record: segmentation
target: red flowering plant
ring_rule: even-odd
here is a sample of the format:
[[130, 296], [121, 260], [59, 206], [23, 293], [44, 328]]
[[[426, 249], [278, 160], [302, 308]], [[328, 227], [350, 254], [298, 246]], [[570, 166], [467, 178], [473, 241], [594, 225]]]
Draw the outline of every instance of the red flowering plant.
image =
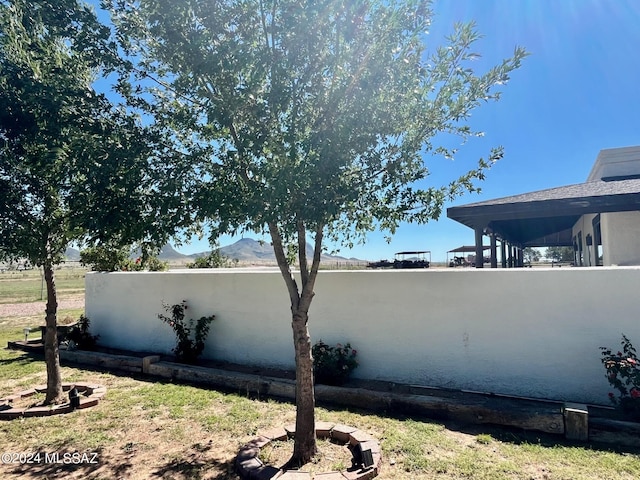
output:
[[629, 339], [623, 333], [621, 344], [622, 350], [615, 353], [609, 348], [601, 346], [602, 356], [601, 360], [606, 370], [606, 376], [610, 384], [618, 391], [618, 396], [613, 392], [609, 392], [609, 398], [612, 403], [621, 409], [622, 412], [635, 420], [640, 420], [640, 362], [637, 356], [636, 350]]
[[356, 358], [358, 352], [351, 347], [350, 343], [342, 344], [338, 343], [335, 347], [329, 346], [320, 339], [312, 348], [315, 382], [330, 385], [341, 385], [346, 381], [352, 372], [358, 365]]
[[205, 345], [205, 341], [209, 331], [210, 324], [215, 318], [215, 314], [207, 317], [202, 317], [196, 321], [192, 319], [185, 321], [185, 312], [188, 308], [185, 299], [181, 303], [172, 305], [167, 305], [163, 303], [163, 309], [172, 316], [169, 317], [162, 314], [158, 314], [158, 318], [169, 325], [173, 329], [176, 336], [176, 347], [172, 350], [176, 356], [177, 360], [182, 363], [195, 364], [197, 359], [204, 349]]

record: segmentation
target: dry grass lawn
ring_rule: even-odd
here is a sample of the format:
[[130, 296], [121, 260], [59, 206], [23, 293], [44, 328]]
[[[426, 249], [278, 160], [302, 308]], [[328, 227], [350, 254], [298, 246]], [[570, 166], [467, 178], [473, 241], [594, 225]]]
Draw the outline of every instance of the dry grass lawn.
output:
[[[0, 478], [53, 479], [238, 479], [233, 470], [234, 457], [239, 447], [258, 431], [294, 422], [295, 406], [268, 399], [253, 399], [200, 387], [175, 384], [124, 374], [63, 367], [64, 381], [90, 381], [108, 386], [107, 397], [96, 407], [66, 415], [0, 422], [1, 453], [4, 464], [0, 464]], [[467, 427], [409, 418], [389, 418], [381, 414], [317, 408], [317, 419], [349, 424], [374, 435], [380, 440], [383, 452], [383, 469], [379, 478], [384, 480], [401, 479], [571, 480], [600, 479], [630, 480], [640, 478], [640, 456], [635, 452], [618, 452], [589, 445], [569, 445], [558, 438], [498, 429]], [[42, 358], [0, 348], [0, 397], [45, 382], [45, 368]], [[20, 316], [0, 316], [0, 343], [22, 337], [22, 327], [39, 325], [41, 316], [24, 315]], [[322, 457], [325, 463], [308, 467], [316, 471], [326, 468], [341, 468], [346, 460], [327, 446]], [[40, 452], [41, 463], [23, 464], [6, 462], [17, 458], [14, 454], [32, 454]], [[263, 458], [278, 462], [286, 453], [265, 450]], [[45, 456], [58, 453], [61, 463], [44, 463]], [[76, 309], [60, 313], [78, 315]], [[286, 441], [278, 450], [289, 448]]]

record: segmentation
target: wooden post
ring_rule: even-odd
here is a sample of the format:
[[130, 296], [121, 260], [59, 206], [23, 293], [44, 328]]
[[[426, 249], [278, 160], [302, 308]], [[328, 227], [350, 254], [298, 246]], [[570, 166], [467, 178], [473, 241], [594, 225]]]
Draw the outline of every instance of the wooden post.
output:
[[501, 240], [501, 264], [502, 268], [507, 268], [506, 248], [506, 244], [505, 239]]
[[490, 236], [491, 254], [491, 268], [497, 268], [497, 242], [496, 237], [494, 233], [493, 232]]
[[589, 430], [588, 426], [589, 420], [588, 409], [586, 405], [580, 404], [566, 403], [563, 408], [563, 412], [565, 427], [565, 435], [568, 440], [588, 441], [589, 435]]
[[475, 268], [483, 268], [483, 230], [480, 228], [476, 228], [475, 231]]
[[142, 372], [145, 374], [149, 374], [150, 368], [151, 363], [156, 363], [160, 361], [160, 356], [158, 355], [153, 355], [149, 356], [143, 357], [142, 362]]

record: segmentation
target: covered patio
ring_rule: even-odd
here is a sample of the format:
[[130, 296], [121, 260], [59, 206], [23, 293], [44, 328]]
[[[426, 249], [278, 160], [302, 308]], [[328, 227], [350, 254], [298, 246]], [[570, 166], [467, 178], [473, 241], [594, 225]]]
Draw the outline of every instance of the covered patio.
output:
[[[450, 267], [455, 266], [475, 266], [475, 262], [477, 261], [477, 256], [475, 257], [476, 259], [473, 263], [473, 265], [469, 264], [468, 259], [464, 258], [464, 255], [459, 256], [454, 254], [469, 254], [471, 253], [476, 254], [476, 249], [475, 245], [464, 245], [448, 251], [447, 254], [447, 263]], [[487, 246], [483, 246], [483, 251], [487, 250], [491, 247]], [[449, 254], [453, 254], [451, 261], [449, 258]], [[484, 251], [483, 253], [483, 262], [484, 260]]]
[[[473, 229], [475, 233], [475, 258], [482, 258], [484, 249], [489, 248], [491, 268], [498, 268], [498, 242], [500, 242], [501, 264], [502, 268], [524, 266], [523, 251], [525, 247], [576, 246], [572, 234], [572, 228], [584, 215], [614, 212], [640, 211], [640, 177], [634, 174], [635, 178], [617, 177], [549, 189], [455, 207], [447, 208], [447, 216]], [[488, 248], [482, 243], [485, 234], [491, 240]], [[483, 268], [483, 262], [476, 262], [476, 268]], [[601, 238], [591, 238], [591, 242], [601, 242]]]

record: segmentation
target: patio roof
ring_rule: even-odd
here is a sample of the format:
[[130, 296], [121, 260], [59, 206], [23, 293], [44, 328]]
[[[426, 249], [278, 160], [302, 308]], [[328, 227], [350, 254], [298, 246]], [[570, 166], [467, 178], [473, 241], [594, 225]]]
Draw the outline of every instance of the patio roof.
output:
[[[464, 245], [460, 247], [458, 247], [448, 251], [447, 253], [473, 253], [477, 250], [476, 249], [475, 245]], [[484, 251], [485, 250], [490, 249], [490, 246], [483, 246]]]
[[501, 239], [515, 245], [537, 247], [571, 245], [571, 228], [582, 215], [591, 214], [640, 210], [640, 178], [626, 178], [609, 181], [596, 181], [548, 189], [455, 207], [447, 208], [447, 216], [477, 231], [491, 231]]

